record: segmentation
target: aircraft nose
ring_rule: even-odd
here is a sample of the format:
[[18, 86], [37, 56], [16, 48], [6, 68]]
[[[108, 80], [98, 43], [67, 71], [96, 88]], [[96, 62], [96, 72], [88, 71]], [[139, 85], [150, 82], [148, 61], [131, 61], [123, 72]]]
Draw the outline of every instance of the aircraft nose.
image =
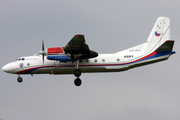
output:
[[4, 72], [8, 72], [10, 70], [10, 66], [11, 65], [7, 64], [6, 65], [2, 67], [2, 69]]

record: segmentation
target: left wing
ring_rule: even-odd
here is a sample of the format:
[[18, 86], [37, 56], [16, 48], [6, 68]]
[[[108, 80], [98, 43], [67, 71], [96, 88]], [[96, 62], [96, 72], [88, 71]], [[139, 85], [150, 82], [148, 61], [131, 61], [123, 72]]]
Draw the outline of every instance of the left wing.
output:
[[84, 35], [78, 34], [74, 36], [63, 49], [64, 49], [65, 53], [72, 54], [89, 54], [90, 52], [89, 47], [85, 42], [85, 40]]
[[95, 52], [89, 49], [88, 45], [85, 42], [84, 35], [82, 35], [78, 34], [74, 36], [65, 47], [57, 47], [49, 48], [44, 50], [44, 44], [42, 44], [43, 48], [42, 46], [42, 51], [38, 52], [43, 55], [43, 62], [44, 60], [44, 56], [46, 56], [48, 60], [59, 60], [61, 62], [76, 61], [80, 59], [86, 59], [93, 58], [98, 56], [98, 53]]

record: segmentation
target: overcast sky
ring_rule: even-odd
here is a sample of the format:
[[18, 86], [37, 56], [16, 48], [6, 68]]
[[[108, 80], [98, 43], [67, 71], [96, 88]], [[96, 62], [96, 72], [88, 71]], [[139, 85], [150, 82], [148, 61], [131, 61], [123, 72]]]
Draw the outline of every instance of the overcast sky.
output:
[[99, 53], [114, 53], [122, 50], [145, 42], [157, 18], [160, 16], [170, 17], [171, 21], [171, 39], [175, 41], [174, 49], [177, 53], [173, 55], [166, 61], [130, 70], [125, 72], [111, 73], [100, 73], [82, 74], [81, 78], [83, 83], [79, 88], [74, 85], [74, 75], [34, 75], [33, 77], [29, 75], [22, 76], [24, 80], [20, 85], [17, 81], [17, 75], [7, 74], [0, 70], [0, 119], [5, 120], [95, 120], [176, 120], [180, 119], [180, 78], [179, 65], [180, 53], [180, 36], [179, 32], [180, 28], [180, 15], [179, 0], [88, 0], [27, 0], [0, 0], [0, 64], [1, 68], [6, 64], [22, 56], [29, 56], [33, 55], [41, 50], [41, 45], [42, 39], [44, 39], [46, 48], [50, 47], [65, 46], [68, 41], [76, 34], [85, 34], [86, 42], [91, 49]]

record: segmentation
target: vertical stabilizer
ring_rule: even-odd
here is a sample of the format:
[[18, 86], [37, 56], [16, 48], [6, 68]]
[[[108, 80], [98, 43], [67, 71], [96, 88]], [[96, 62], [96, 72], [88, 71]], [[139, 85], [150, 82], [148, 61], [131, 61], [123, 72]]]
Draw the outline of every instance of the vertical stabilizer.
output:
[[144, 51], [147, 52], [151, 52], [155, 50], [165, 42], [165, 41], [170, 40], [170, 18], [164, 17], [159, 17], [156, 22], [148, 38], [146, 44], [145, 42]]

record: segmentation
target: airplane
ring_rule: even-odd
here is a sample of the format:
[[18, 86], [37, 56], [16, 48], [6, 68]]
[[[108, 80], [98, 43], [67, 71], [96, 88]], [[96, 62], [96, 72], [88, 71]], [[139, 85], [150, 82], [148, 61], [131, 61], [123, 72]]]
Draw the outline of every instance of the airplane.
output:
[[73, 83], [77, 86], [81, 86], [82, 82], [80, 78], [82, 72], [83, 73], [108, 72], [116, 72], [125, 71], [133, 68], [142, 66], [162, 61], [167, 60], [171, 55], [175, 53], [175, 51], [172, 51], [174, 43], [174, 41], [170, 39], [170, 18], [164, 17], [159, 17], [155, 23], [154, 27], [153, 27], [151, 32], [145, 43], [130, 48], [113, 54], [98, 54], [97, 52], [90, 50], [88, 45], [86, 44], [84, 35], [80, 34], [76, 34], [68, 43], [65, 47], [55, 47], [44, 49], [44, 43], [42, 40], [42, 50], [38, 52], [41, 55], [37, 56], [38, 55], [17, 58], [16, 61], [9, 63], [2, 67], [2, 70], [5, 72], [18, 75], [17, 81], [20, 83], [24, 80], [19, 75], [28, 74], [32, 75], [35, 74], [48, 74], [52, 75], [67, 74], [74, 74], [76, 78]]

